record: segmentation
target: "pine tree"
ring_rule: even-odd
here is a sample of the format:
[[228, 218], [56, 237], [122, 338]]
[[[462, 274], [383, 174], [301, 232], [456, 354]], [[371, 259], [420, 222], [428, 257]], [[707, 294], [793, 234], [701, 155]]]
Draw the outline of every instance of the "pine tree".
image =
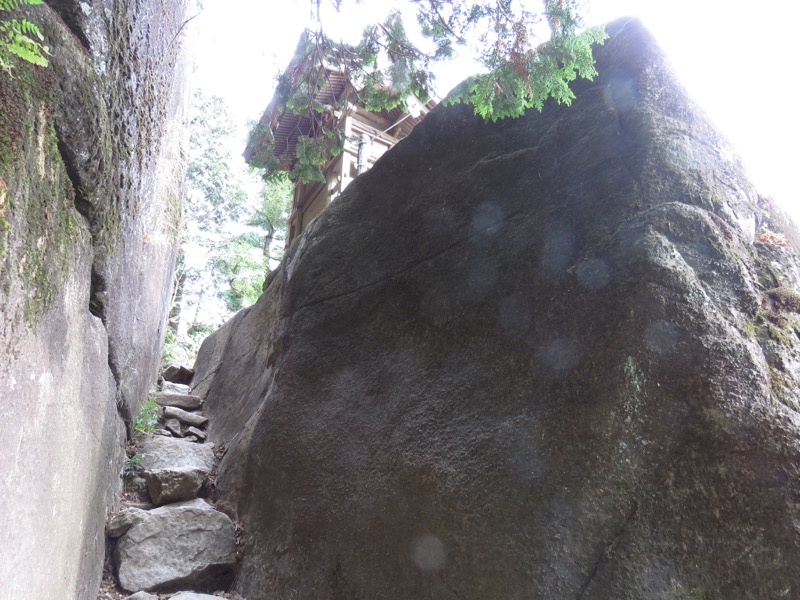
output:
[[[308, 31], [299, 46], [292, 67], [278, 81], [274, 114], [288, 110], [309, 119], [311, 134], [298, 139], [289, 177], [297, 182], [324, 181], [321, 169], [330, 157], [339, 154], [345, 141], [338, 124], [347, 111], [348, 101], [354, 97], [370, 111], [388, 110], [402, 105], [411, 94], [426, 103], [433, 93], [435, 80], [433, 70], [437, 62], [451, 57], [459, 47], [480, 46], [480, 61], [486, 72], [470, 78], [450, 93], [445, 103], [471, 103], [475, 112], [488, 121], [519, 116], [531, 108], [541, 110], [548, 99], [567, 105], [575, 98], [568, 84], [578, 77], [591, 79], [596, 75], [591, 45], [602, 43], [606, 36], [602, 28], [581, 29], [580, 0], [544, 0], [541, 12], [528, 11], [526, 3], [513, 0], [408, 0], [417, 7], [417, 23], [421, 32], [433, 45], [433, 50], [423, 51], [408, 38], [404, 17], [397, 11], [391, 12], [386, 21], [366, 28], [359, 44], [353, 46], [337, 42], [326, 35], [319, 11], [320, 0], [311, 0], [316, 7], [317, 23], [314, 31]], [[317, 97], [329, 78], [330, 68], [344, 73], [353, 86], [336, 101], [336, 106], [324, 106]], [[286, 169], [268, 143], [250, 163], [265, 170], [267, 177]], [[338, 9], [345, 0], [331, 0]], [[542, 32], [548, 32], [548, 39], [542, 39]]]

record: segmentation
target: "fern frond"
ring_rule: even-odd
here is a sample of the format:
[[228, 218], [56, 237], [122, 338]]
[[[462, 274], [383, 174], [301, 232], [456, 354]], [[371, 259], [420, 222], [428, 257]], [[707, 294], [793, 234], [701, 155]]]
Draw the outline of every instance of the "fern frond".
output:
[[35, 24], [25, 19], [18, 20], [19, 27], [19, 31], [26, 35], [31, 35], [36, 37], [40, 40], [43, 40], [44, 38], [38, 26]]
[[[11, 19], [0, 22], [0, 68], [9, 71], [14, 66], [10, 60], [13, 55], [33, 64], [41, 66], [47, 66], [48, 62], [45, 55], [49, 54], [49, 48], [40, 43], [45, 39], [37, 25], [25, 19]], [[0, 0], [5, 4], [19, 2], [36, 3], [40, 0]]]
[[46, 67], [48, 63], [47, 59], [42, 56], [36, 49], [32, 49], [24, 45], [10, 45], [7, 50], [12, 53], [28, 62], [41, 66]]
[[7, 11], [14, 10], [22, 6], [29, 5], [37, 5], [42, 4], [42, 0], [0, 0], [0, 10]]

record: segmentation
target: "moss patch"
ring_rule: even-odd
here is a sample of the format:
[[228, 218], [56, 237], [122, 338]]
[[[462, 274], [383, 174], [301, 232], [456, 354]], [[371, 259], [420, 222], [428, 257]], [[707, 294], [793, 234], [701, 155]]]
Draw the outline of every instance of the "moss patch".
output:
[[16, 70], [14, 77], [0, 76], [0, 103], [3, 112], [0, 121], [0, 289], [20, 291], [9, 316], [18, 319], [17, 308], [27, 321], [36, 321], [60, 293], [73, 263], [75, 244], [81, 234], [75, 220], [73, 190], [60, 156], [53, 121], [54, 108], [53, 97], [54, 80], [51, 71], [30, 66]]
[[773, 398], [795, 411], [800, 411], [800, 404], [796, 395], [800, 380], [796, 374], [800, 365], [800, 294], [793, 284], [793, 272], [791, 266], [798, 258], [789, 244], [763, 241], [758, 238], [754, 248], [754, 255], [761, 297], [761, 306], [746, 333], [758, 342], [768, 365], [768, 382]]

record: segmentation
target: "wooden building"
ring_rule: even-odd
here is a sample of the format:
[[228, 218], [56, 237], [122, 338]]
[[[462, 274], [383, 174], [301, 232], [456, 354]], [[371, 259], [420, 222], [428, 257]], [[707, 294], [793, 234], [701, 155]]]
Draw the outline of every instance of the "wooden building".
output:
[[[409, 134], [437, 103], [432, 100], [423, 106], [415, 97], [408, 98], [406, 111], [398, 107], [389, 111], [369, 112], [356, 99], [358, 95], [344, 74], [329, 68], [326, 72], [326, 84], [314, 98], [329, 110], [345, 136], [344, 149], [339, 155], [330, 159], [323, 170], [326, 182], [298, 183], [295, 187], [292, 208], [288, 222], [287, 247], [305, 230], [309, 222], [327, 207], [347, 186], [359, 174], [370, 168], [380, 156]], [[273, 143], [273, 153], [279, 160], [282, 168], [289, 171], [294, 165], [298, 137], [312, 135], [313, 124], [307, 116], [298, 115], [279, 105], [277, 93], [265, 111], [243, 155], [249, 164], [260, 150]], [[345, 98], [347, 109], [344, 113], [330, 108], [342, 104]], [[295, 59], [287, 69], [287, 74], [298, 68]]]

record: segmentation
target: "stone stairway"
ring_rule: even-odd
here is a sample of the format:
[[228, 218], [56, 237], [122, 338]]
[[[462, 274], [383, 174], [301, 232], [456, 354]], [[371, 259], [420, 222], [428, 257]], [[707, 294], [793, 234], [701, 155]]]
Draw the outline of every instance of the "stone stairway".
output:
[[127, 499], [124, 508], [109, 521], [107, 527], [117, 584], [122, 591], [118, 597], [130, 600], [217, 600], [221, 597], [242, 600], [241, 596], [215, 591], [230, 589], [237, 560], [236, 526], [227, 515], [217, 510], [204, 498], [209, 478], [215, 466], [214, 445], [206, 442], [207, 419], [202, 413], [202, 399], [190, 394], [189, 386], [165, 382], [153, 397], [160, 408], [159, 427], [145, 438], [132, 461], [138, 473], [126, 481]]

